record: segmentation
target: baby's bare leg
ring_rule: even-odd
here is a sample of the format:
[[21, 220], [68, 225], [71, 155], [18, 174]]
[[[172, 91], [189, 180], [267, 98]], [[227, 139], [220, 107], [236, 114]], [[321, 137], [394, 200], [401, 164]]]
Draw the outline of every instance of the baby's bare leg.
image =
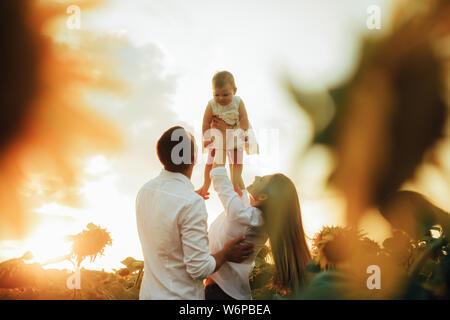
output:
[[237, 190], [235, 182], [235, 178], [236, 180], [237, 178], [235, 171], [235, 168], [233, 164], [231, 163], [229, 163], [230, 175], [230, 179], [232, 183], [235, 190]]
[[204, 181], [203, 185], [200, 189], [196, 190], [197, 193], [202, 196], [205, 200], [209, 198], [208, 195], [208, 191], [210, 187], [211, 183], [210, 173], [212, 169], [215, 155], [215, 150], [213, 149], [209, 152], [208, 156], [208, 160], [206, 166], [205, 164], [204, 177]]
[[242, 177], [241, 175], [239, 182], [239, 186], [241, 190], [247, 189], [245, 187], [245, 185], [243, 181]]
[[233, 162], [234, 163], [230, 164], [231, 180], [233, 184], [234, 188], [239, 195], [243, 194], [242, 193], [243, 186], [244, 184], [242, 179], [243, 163], [242, 165], [243, 150], [241, 149], [237, 149], [233, 150]]
[[242, 177], [243, 165], [241, 164], [232, 164], [230, 170], [232, 172], [231, 174], [231, 178], [234, 186], [239, 188], [242, 189], [241, 186], [243, 184]]

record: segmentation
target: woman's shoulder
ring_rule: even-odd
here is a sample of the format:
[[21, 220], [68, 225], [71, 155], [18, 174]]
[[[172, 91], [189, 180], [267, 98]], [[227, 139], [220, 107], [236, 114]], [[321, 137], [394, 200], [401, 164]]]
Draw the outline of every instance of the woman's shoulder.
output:
[[248, 227], [259, 227], [263, 225], [264, 224], [264, 220], [262, 215], [262, 211], [259, 209], [250, 205], [246, 205], [243, 202], [244, 206], [239, 210], [235, 217], [231, 218], [231, 219], [240, 224], [244, 224]]
[[251, 218], [250, 221], [250, 225], [254, 227], [262, 227], [264, 224], [264, 220], [262, 212], [259, 208], [253, 207]]

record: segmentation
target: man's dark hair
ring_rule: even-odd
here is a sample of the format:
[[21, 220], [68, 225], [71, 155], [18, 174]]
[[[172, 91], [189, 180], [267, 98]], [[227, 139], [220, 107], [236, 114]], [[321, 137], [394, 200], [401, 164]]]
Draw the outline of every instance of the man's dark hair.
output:
[[186, 172], [191, 165], [195, 160], [195, 142], [194, 137], [181, 126], [175, 126], [163, 133], [157, 143], [157, 153], [160, 160], [166, 170], [173, 172], [183, 173]]

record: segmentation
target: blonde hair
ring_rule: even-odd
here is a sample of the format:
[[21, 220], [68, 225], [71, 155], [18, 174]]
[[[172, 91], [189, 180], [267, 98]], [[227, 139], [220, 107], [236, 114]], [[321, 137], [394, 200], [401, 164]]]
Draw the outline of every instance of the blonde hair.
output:
[[226, 71], [219, 71], [221, 72], [217, 72], [213, 77], [212, 82], [213, 87], [221, 88], [222, 87], [226, 84], [228, 83], [232, 85], [233, 89], [236, 88], [235, 81], [233, 76], [230, 72]]

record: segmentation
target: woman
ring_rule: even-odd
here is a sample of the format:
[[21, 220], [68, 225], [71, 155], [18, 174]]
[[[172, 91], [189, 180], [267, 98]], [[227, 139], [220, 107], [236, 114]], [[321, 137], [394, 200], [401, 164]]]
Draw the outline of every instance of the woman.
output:
[[[305, 283], [306, 266], [311, 259], [302, 224], [301, 213], [298, 197], [295, 187], [291, 180], [282, 174], [269, 175], [262, 177], [257, 177], [240, 198], [235, 191], [224, 166], [225, 160], [225, 152], [222, 152], [222, 157], [216, 156], [211, 174], [213, 185], [224, 207], [225, 211], [217, 217], [210, 227], [209, 233], [210, 251], [212, 252], [231, 239], [244, 234], [247, 240], [255, 245], [253, 254], [241, 264], [227, 262], [205, 281], [205, 296], [206, 300], [251, 299], [249, 280], [249, 274], [254, 266], [254, 260], [258, 252], [264, 245], [268, 238], [276, 271], [276, 282], [285, 288], [295, 292]], [[226, 126], [221, 120], [214, 119], [214, 126], [224, 132]]]

